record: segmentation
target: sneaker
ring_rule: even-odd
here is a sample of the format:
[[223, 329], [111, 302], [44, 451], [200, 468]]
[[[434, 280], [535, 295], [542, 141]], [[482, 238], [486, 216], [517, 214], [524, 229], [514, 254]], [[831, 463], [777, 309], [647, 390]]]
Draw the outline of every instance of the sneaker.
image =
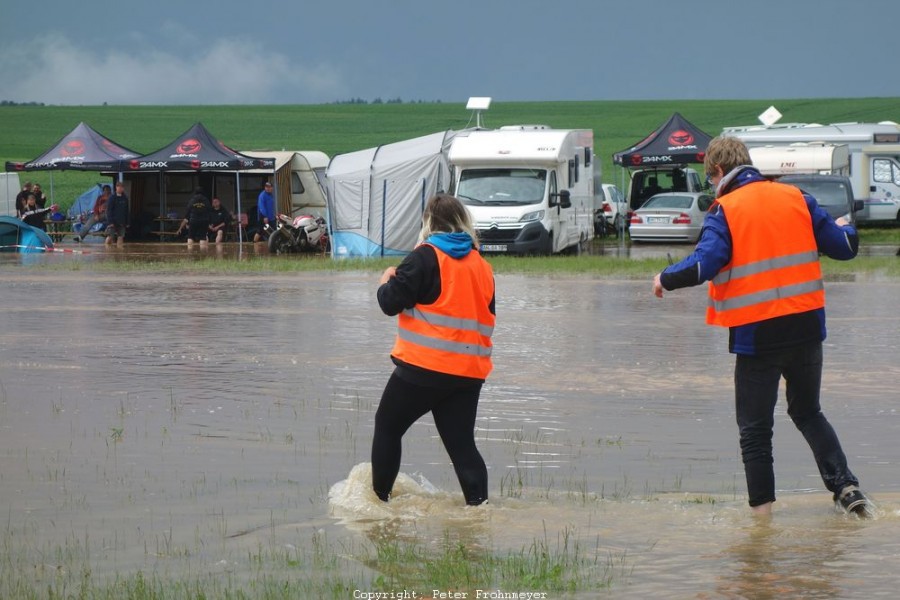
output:
[[868, 518], [873, 516], [874, 505], [871, 502], [856, 486], [851, 485], [843, 488], [836, 502], [837, 508], [844, 511], [848, 514], [855, 514], [861, 518]]
[[74, 242], [81, 242], [82, 240], [81, 236], [77, 235], [73, 237]]

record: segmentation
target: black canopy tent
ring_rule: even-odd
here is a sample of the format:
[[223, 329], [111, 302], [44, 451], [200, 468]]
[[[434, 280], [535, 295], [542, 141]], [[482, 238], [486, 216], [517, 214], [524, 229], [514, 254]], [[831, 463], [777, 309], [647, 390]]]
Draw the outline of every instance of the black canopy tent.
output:
[[[670, 118], [638, 143], [624, 150], [614, 153], [613, 163], [621, 168], [621, 188], [629, 199], [634, 191], [626, 187], [626, 170], [633, 169], [632, 178], [640, 170], [656, 169], [669, 171], [674, 175], [679, 167], [692, 163], [703, 163], [705, 156], [705, 152], [711, 137], [687, 120], [679, 113], [675, 111]], [[625, 236], [619, 235], [621, 241]], [[630, 198], [628, 206], [632, 206]]]
[[[126, 148], [102, 135], [85, 123], [81, 122], [46, 151], [31, 161], [23, 162], [6, 161], [5, 166], [6, 172], [69, 170], [92, 171], [121, 171], [122, 162], [139, 156], [139, 153]], [[50, 198], [54, 197], [52, 171], [50, 177]]]
[[40, 156], [28, 162], [6, 162], [6, 171], [64, 170], [68, 169], [90, 171], [120, 171], [121, 161], [137, 158], [139, 154], [116, 143], [102, 135], [82, 121], [76, 127]]
[[[132, 182], [134, 210], [139, 211], [143, 208], [145, 197], [144, 188], [136, 189], [135, 183], [141, 174], [158, 174], [159, 212], [160, 216], [167, 215], [167, 179], [164, 175], [182, 173], [193, 174], [226, 172], [235, 174], [235, 191], [236, 213], [241, 214], [240, 172], [252, 170], [271, 170], [274, 175], [276, 165], [274, 158], [248, 156], [232, 149], [213, 136], [202, 124], [198, 122], [161, 149], [123, 162], [122, 169], [125, 179]], [[191, 190], [189, 186], [179, 191], [189, 194]]]
[[705, 151], [711, 137], [684, 118], [680, 113], [676, 112], [663, 124], [636, 145], [613, 155], [614, 163], [627, 168], [649, 168], [668, 165], [682, 165], [692, 163], [703, 163], [705, 155]]

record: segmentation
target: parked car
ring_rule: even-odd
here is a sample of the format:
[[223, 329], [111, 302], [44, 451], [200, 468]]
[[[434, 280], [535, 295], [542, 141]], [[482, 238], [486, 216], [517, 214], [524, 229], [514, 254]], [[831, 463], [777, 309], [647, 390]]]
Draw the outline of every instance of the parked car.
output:
[[[617, 186], [613, 184], [601, 184], [600, 206], [595, 217], [595, 231], [598, 235], [607, 234], [617, 235], [627, 228], [627, 202], [624, 196]], [[606, 228], [604, 232], [597, 231], [602, 224]]]
[[630, 236], [633, 241], [681, 241], [696, 242], [699, 237], [705, 216], [714, 199], [712, 195], [700, 192], [671, 192], [654, 195], [632, 214], [630, 222]]
[[854, 201], [851, 181], [846, 176], [822, 174], [788, 174], [778, 179], [779, 182], [793, 185], [813, 196], [821, 207], [825, 209], [832, 218], [836, 218], [849, 215], [850, 221], [855, 222], [855, 213], [865, 207], [862, 200]]

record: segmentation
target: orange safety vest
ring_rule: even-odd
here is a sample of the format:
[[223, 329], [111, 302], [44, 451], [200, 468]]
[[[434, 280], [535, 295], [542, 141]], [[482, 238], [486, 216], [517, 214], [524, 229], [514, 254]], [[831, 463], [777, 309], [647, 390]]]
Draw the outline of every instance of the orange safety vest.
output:
[[732, 260], [710, 281], [707, 312], [707, 324], [734, 327], [786, 315], [802, 313], [825, 306], [824, 287], [810, 212], [801, 192], [796, 187], [770, 182], [756, 182], [742, 187], [719, 198], [732, 239]]
[[493, 273], [489, 265], [475, 249], [463, 258], [454, 259], [435, 247], [441, 279], [441, 292], [436, 301], [428, 305], [417, 305], [400, 313], [398, 319], [398, 334], [391, 355], [408, 364], [438, 372], [472, 378], [485, 379], [492, 369], [491, 355], [492, 349], [491, 337], [495, 323], [495, 316], [489, 309], [494, 293]]

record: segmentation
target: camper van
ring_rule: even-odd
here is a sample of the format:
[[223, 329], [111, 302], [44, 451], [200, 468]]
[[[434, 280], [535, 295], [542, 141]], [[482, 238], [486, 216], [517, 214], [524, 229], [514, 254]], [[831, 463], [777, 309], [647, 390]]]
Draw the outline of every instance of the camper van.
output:
[[853, 200], [852, 185], [848, 177], [849, 171], [849, 150], [847, 144], [830, 144], [821, 142], [793, 143], [788, 146], [761, 146], [749, 148], [752, 163], [765, 177], [793, 185], [812, 195], [823, 208], [834, 218], [844, 216], [855, 223], [858, 212], [864, 210], [863, 200]]
[[769, 177], [779, 177], [785, 175], [807, 175], [812, 174], [849, 175], [849, 147], [845, 144], [831, 144], [819, 142], [808, 143], [797, 143], [786, 146], [782, 145], [773, 145], [750, 147], [749, 151], [753, 166], [757, 168], [762, 175]]
[[504, 126], [496, 130], [473, 130], [460, 132], [453, 139], [448, 155], [452, 176], [452, 192], [467, 206], [474, 218], [483, 253], [550, 254], [578, 248], [593, 236], [594, 171], [601, 169], [593, 155], [593, 130], [556, 130], [543, 125]]
[[841, 123], [828, 125], [795, 123], [766, 126], [757, 125], [724, 128], [723, 134], [738, 137], [750, 148], [761, 146], [787, 146], [800, 142], [821, 142], [839, 145], [846, 144], [849, 152], [849, 174], [855, 199], [864, 201], [865, 208], [856, 215], [862, 221], [900, 220], [900, 125], [893, 122], [876, 123]]

